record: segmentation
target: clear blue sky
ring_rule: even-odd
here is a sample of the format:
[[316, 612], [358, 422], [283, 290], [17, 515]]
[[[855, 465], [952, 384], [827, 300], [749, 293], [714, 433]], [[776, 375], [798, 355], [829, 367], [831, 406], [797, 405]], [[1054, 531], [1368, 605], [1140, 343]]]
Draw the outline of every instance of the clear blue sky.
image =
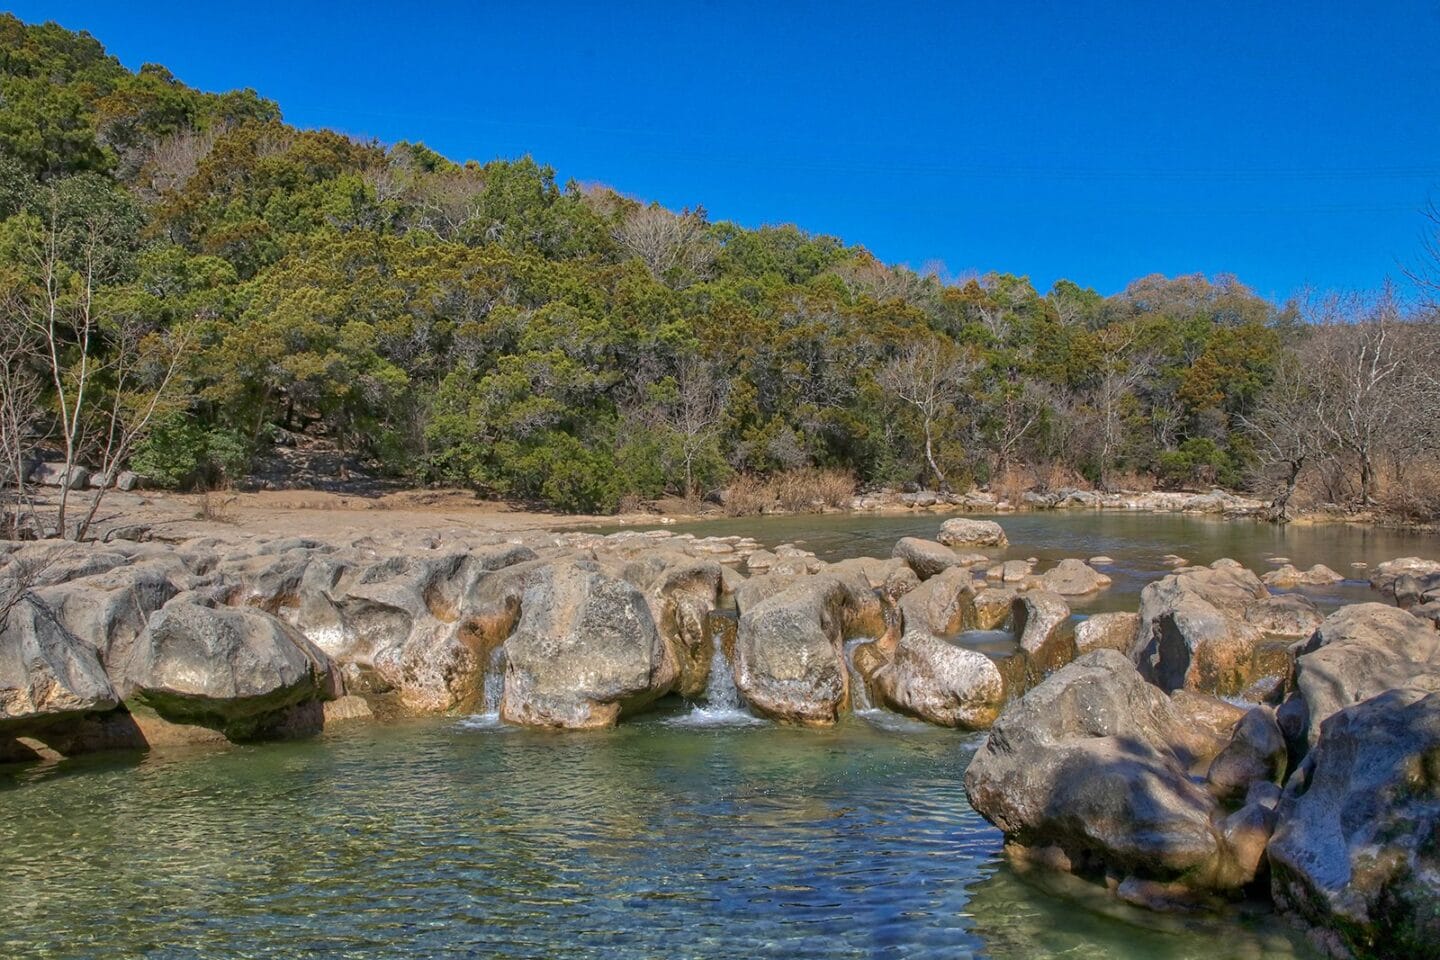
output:
[[1061, 276], [1111, 293], [1143, 273], [1231, 272], [1269, 296], [1282, 297], [1304, 286], [1372, 288], [1418, 258], [1427, 199], [1440, 199], [1440, 7], [1433, 2], [1055, 3], [634, 2], [344, 3], [109, 2], [12, 3], [18, 16], [89, 30], [128, 66], [162, 62], [188, 83], [211, 91], [249, 85], [279, 102], [289, 122], [386, 140], [419, 139], [453, 158], [533, 155], [566, 178], [595, 181], [674, 207], [703, 204], [714, 218], [750, 224], [789, 222], [865, 245], [883, 259], [918, 267], [940, 260], [951, 273], [996, 270], [1029, 275], [1042, 289]]

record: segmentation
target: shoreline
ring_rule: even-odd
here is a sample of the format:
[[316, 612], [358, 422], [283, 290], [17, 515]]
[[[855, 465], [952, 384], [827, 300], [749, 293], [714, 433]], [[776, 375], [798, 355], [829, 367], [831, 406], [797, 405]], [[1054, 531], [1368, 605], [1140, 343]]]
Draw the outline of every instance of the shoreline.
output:
[[[379, 494], [357, 494], [309, 489], [200, 493], [159, 491], [109, 492], [97, 520], [96, 539], [151, 539], [176, 542], [203, 535], [225, 541], [261, 536], [374, 536], [396, 531], [519, 533], [523, 531], [562, 532], [614, 527], [666, 526], [812, 516], [901, 517], [995, 516], [1082, 512], [1212, 516], [1218, 519], [1272, 523], [1259, 515], [1266, 503], [1217, 489], [1208, 493], [1168, 492], [1073, 493], [1055, 502], [1010, 504], [980, 492], [962, 495], [910, 494], [859, 495], [846, 507], [829, 506], [803, 511], [777, 509], [734, 515], [711, 503], [700, 508], [679, 499], [656, 501], [648, 510], [611, 514], [564, 514], [516, 501], [486, 500], [467, 490], [410, 488]], [[1440, 526], [1406, 521], [1369, 512], [1308, 511], [1286, 522], [1303, 526], [1344, 525], [1420, 533], [1436, 533]], [[36, 503], [41, 517], [53, 506], [54, 492], [48, 489]]]

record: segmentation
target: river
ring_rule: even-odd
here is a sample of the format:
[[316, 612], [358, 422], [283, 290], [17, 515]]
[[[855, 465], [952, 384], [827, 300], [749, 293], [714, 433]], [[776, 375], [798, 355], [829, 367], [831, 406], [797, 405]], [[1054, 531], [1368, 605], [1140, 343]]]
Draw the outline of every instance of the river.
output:
[[[960, 778], [982, 736], [937, 729], [876, 711], [850, 717], [833, 730], [792, 730], [738, 716], [727, 722], [677, 702], [609, 731], [560, 735], [513, 729], [480, 718], [439, 718], [345, 728], [303, 742], [98, 756], [0, 770], [0, 956], [40, 958], [451, 958], [467, 957], [948, 958], [1212, 960], [1306, 956], [1278, 921], [1240, 909], [1222, 919], [1177, 918], [1126, 908], [1083, 884], [1053, 878], [1044, 888], [1018, 876], [1000, 856], [1000, 836], [966, 804]], [[1303, 566], [1320, 561], [1349, 574], [1351, 563], [1438, 552], [1435, 537], [1344, 526], [1278, 528], [1200, 518], [1105, 514], [1032, 514], [1000, 518], [1014, 543], [1005, 556], [1111, 556], [1115, 587], [1083, 609], [1132, 608], [1142, 582], [1163, 573], [1168, 552], [1202, 562], [1228, 555], [1263, 571], [1266, 557], [1283, 554]], [[767, 543], [798, 542], [825, 558], [888, 553], [895, 537], [934, 534], [941, 519], [837, 516], [724, 521], [691, 528], [698, 533], [745, 532]], [[1369, 596], [1360, 583], [1320, 591], [1326, 604]]]

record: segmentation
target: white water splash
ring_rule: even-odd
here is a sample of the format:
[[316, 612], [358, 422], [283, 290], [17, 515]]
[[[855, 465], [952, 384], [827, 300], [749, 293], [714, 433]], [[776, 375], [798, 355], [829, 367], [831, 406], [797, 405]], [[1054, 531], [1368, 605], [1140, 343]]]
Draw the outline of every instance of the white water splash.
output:
[[743, 704], [736, 686], [732, 669], [718, 634], [714, 639], [714, 653], [712, 657], [703, 703], [695, 705], [689, 713], [666, 719], [664, 723], [671, 726], [694, 727], [717, 726], [743, 726], [763, 724], [764, 720], [753, 715]]

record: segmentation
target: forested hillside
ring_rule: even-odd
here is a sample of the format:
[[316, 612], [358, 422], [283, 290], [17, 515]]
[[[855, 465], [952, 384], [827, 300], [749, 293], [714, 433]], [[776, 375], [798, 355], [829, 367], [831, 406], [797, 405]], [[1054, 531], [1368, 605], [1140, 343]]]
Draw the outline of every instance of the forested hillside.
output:
[[[535, 499], [565, 510], [611, 510], [627, 499], [698, 495], [738, 478], [809, 469], [841, 470], [860, 484], [1197, 485], [1284, 481], [1309, 468], [1329, 499], [1365, 502], [1385, 494], [1436, 438], [1408, 410], [1427, 387], [1419, 361], [1435, 330], [1403, 322], [1393, 301], [1329, 301], [1338, 332], [1321, 344], [1299, 307], [1270, 304], [1232, 277], [1141, 277], [1113, 297], [1064, 281], [1041, 293], [1026, 278], [997, 273], [955, 282], [880, 263], [862, 247], [786, 225], [752, 229], [710, 219], [701, 207], [673, 212], [596, 186], [557, 182], [553, 170], [529, 158], [455, 162], [416, 142], [388, 146], [286, 125], [278, 106], [252, 92], [199, 93], [154, 64], [129, 72], [90, 36], [2, 17], [0, 23], [0, 275], [4, 299], [4, 413], [11, 438], [44, 434], [53, 445], [93, 449], [92, 461], [127, 460], [155, 483], [179, 487], [233, 483], [280, 437], [321, 438], [400, 480], [467, 485], [489, 495]], [[1354, 431], [1316, 407], [1347, 398], [1317, 390], [1325, 355], [1344, 368], [1358, 338], [1394, 328], [1375, 348], [1406, 367], [1355, 401], [1388, 410]], [[1287, 431], [1299, 421], [1318, 419], [1338, 433]]]

